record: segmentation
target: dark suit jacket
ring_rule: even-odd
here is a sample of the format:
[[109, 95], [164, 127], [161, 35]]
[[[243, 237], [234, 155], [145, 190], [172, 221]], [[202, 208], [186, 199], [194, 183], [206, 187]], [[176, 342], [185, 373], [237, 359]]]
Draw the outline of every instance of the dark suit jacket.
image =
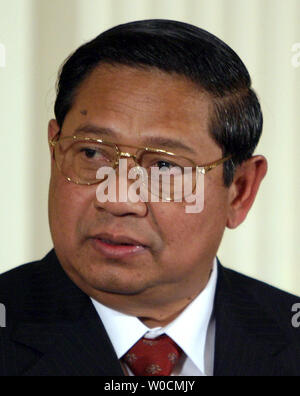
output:
[[[104, 328], [90, 300], [65, 274], [60, 265], [53, 250], [43, 260], [25, 265], [0, 276], [0, 302], [6, 306], [6, 328], [0, 328], [0, 376], [123, 376], [119, 362]], [[219, 263], [219, 273], [215, 303], [216, 333], [214, 375], [219, 376], [300, 376], [300, 328], [292, 327], [292, 305], [300, 302], [299, 298], [285, 293], [265, 284], [224, 268]]]

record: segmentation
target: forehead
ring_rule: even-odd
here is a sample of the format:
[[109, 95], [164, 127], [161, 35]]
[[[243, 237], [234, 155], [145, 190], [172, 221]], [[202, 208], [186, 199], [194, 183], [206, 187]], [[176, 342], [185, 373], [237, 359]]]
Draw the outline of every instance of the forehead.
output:
[[199, 140], [210, 139], [208, 131], [209, 125], [209, 118], [212, 107], [211, 99], [207, 93], [198, 88], [195, 84], [183, 77], [176, 74], [169, 74], [153, 68], [142, 69], [123, 66], [102, 65], [93, 71], [90, 75], [79, 87], [73, 107], [67, 115], [64, 126], [66, 130], [71, 131], [85, 124], [91, 124], [114, 131], [116, 135], [123, 139], [125, 143], [142, 144], [143, 139], [158, 136], [165, 138], [183, 139], [189, 145], [199, 144]]

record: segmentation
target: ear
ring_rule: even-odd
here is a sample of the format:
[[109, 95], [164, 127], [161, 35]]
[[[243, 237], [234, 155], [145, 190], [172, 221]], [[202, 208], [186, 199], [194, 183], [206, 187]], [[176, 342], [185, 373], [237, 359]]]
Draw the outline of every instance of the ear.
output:
[[51, 119], [48, 124], [48, 139], [49, 141], [53, 139], [60, 131], [60, 128], [56, 120], [55, 119]]
[[[54, 139], [56, 135], [60, 132], [60, 128], [56, 120], [55, 119], [51, 119], [48, 124], [48, 139], [49, 143], [53, 138]], [[50, 154], [51, 152], [51, 156], [53, 159], [53, 147], [49, 144]]]
[[267, 161], [265, 157], [258, 155], [260, 156], [254, 156], [240, 165], [237, 169], [232, 185], [229, 188], [229, 207], [226, 227], [233, 229], [240, 225], [245, 219], [249, 211], [253, 204], [261, 182], [267, 173]]

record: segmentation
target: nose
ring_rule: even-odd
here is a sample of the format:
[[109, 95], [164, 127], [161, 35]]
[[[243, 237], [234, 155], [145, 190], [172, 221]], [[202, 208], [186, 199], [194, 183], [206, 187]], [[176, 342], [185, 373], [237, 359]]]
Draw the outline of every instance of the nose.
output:
[[[118, 168], [109, 175], [107, 180], [99, 184], [96, 196], [94, 200], [94, 205], [97, 210], [104, 210], [116, 216], [122, 216], [133, 215], [139, 217], [145, 217], [148, 212], [148, 205], [140, 199], [136, 202], [130, 201], [130, 194], [128, 194], [128, 190], [133, 182], [132, 180], [128, 180], [128, 168], [127, 159], [120, 159]], [[127, 158], [134, 157], [128, 155]]]

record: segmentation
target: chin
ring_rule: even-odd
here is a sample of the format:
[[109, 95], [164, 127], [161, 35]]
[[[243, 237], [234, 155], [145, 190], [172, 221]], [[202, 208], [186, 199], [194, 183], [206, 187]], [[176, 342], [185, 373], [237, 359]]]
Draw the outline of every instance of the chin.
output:
[[136, 295], [142, 293], [147, 287], [149, 283], [146, 279], [142, 279], [138, 276], [135, 277], [132, 270], [120, 269], [103, 266], [98, 264], [95, 269], [88, 268], [76, 270], [73, 269], [72, 274], [69, 274], [76, 285], [87, 294], [92, 297], [102, 294], [129, 295]]

